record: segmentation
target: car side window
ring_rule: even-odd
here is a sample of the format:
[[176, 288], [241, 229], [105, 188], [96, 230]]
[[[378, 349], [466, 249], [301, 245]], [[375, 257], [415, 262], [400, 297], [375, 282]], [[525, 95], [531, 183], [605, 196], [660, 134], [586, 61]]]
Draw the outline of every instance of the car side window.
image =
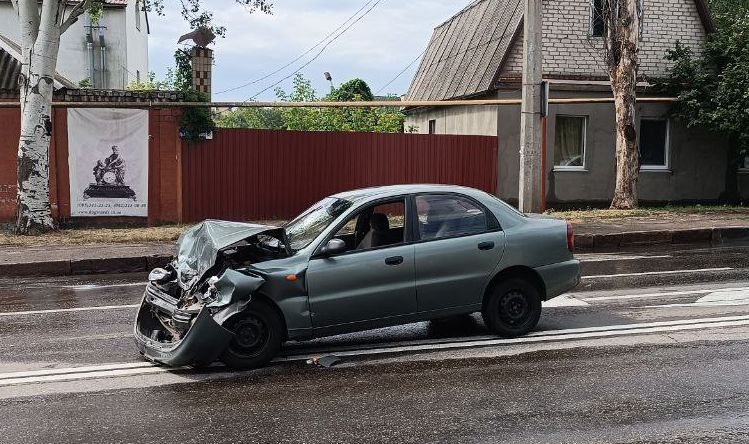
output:
[[347, 251], [360, 250], [365, 250], [401, 244], [405, 242], [405, 198], [392, 201], [381, 203], [363, 209], [346, 221], [333, 237], [342, 240], [346, 243]]
[[469, 199], [455, 195], [418, 195], [415, 200], [417, 210], [420, 239], [427, 240], [476, 234], [487, 231], [487, 218], [483, 209]]

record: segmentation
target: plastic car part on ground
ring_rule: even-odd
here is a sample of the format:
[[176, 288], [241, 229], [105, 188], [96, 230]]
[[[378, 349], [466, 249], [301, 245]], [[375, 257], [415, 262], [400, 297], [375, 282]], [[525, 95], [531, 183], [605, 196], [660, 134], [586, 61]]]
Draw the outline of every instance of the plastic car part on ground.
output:
[[328, 355], [321, 357], [313, 357], [305, 362], [309, 365], [315, 365], [326, 368], [329, 368], [342, 362], [341, 358], [337, 356], [333, 355]]

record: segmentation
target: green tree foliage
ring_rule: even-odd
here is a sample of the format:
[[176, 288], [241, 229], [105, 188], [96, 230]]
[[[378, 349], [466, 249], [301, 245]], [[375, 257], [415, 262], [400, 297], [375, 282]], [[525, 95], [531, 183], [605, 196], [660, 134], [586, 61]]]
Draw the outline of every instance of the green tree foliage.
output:
[[334, 88], [326, 98], [331, 101], [340, 101], [345, 102], [357, 100], [357, 96], [362, 101], [370, 101], [374, 100], [374, 96], [368, 84], [362, 79], [357, 78], [348, 81], [342, 84], [338, 88]]
[[[208, 100], [206, 95], [192, 89], [191, 57], [187, 51], [179, 49], [174, 53], [175, 63], [175, 68], [169, 68], [163, 81], [156, 80], [154, 72], [150, 72], [145, 82], [132, 82], [127, 86], [127, 90], [142, 91], [177, 91], [182, 93], [185, 102], [204, 102]], [[185, 107], [180, 118], [180, 127], [182, 138], [186, 140], [197, 140], [216, 128], [216, 124], [213, 119], [210, 108], [206, 107]]]
[[705, 51], [698, 55], [678, 42], [675, 48], [669, 51], [666, 58], [674, 63], [667, 78], [656, 83], [656, 88], [663, 93], [677, 96], [680, 100], [672, 112], [690, 126], [701, 126], [727, 137], [729, 144], [726, 178], [726, 190], [720, 198], [726, 202], [736, 202], [739, 198], [736, 174], [741, 157], [749, 154], [749, 81], [749, 7], [742, 8], [737, 4], [733, 4], [732, 13], [716, 16], [717, 30], [709, 38]]
[[[345, 131], [395, 133], [402, 133], [405, 116], [396, 108], [353, 107], [349, 108], [244, 108], [219, 114], [216, 119], [218, 127], [268, 129], [279, 129], [303, 131]], [[277, 87], [275, 91], [278, 101], [289, 102], [348, 101], [371, 101], [373, 96], [368, 85], [362, 79], [353, 79], [334, 89], [322, 99], [318, 98], [311, 82], [300, 74], [296, 74], [293, 81], [293, 88], [289, 93]]]

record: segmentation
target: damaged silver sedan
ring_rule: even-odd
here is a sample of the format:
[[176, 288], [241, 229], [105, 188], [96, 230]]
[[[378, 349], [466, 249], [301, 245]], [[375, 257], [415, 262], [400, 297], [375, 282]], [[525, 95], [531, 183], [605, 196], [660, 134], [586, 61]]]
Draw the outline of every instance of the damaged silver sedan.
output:
[[350, 191], [323, 199], [283, 227], [208, 220], [186, 231], [179, 239], [177, 258], [167, 266], [152, 271], [135, 324], [135, 341], [140, 352], [149, 360], [173, 366], [207, 365], [218, 359], [233, 368], [254, 368], [267, 364], [278, 352], [284, 341], [305, 339], [447, 317], [480, 311], [489, 329], [503, 337], [515, 337], [531, 331], [539, 320], [542, 301], [558, 296], [579, 284], [581, 266], [573, 257], [572, 227], [561, 219], [525, 216], [495, 197], [478, 190], [454, 186], [406, 185]]

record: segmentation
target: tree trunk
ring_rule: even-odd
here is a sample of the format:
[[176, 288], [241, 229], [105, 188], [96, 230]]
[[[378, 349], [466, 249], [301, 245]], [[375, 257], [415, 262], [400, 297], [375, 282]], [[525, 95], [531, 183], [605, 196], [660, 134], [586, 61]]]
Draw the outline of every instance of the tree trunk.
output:
[[[49, 148], [52, 130], [51, 107], [54, 88], [54, 78], [60, 38], [60, 26], [64, 9], [64, 2], [59, 0], [44, 0], [37, 33], [22, 29], [23, 66], [19, 81], [21, 112], [21, 134], [18, 147], [17, 168], [17, 214], [15, 231], [19, 234], [37, 234], [55, 229], [51, 213], [49, 194]], [[21, 23], [25, 21], [21, 12]]]
[[607, 23], [607, 59], [612, 90], [615, 100], [616, 122], [616, 183], [611, 209], [629, 209], [636, 208], [638, 204], [637, 188], [640, 164], [640, 155], [637, 140], [635, 105], [638, 64], [639, 17], [638, 0], [610, 0]]

